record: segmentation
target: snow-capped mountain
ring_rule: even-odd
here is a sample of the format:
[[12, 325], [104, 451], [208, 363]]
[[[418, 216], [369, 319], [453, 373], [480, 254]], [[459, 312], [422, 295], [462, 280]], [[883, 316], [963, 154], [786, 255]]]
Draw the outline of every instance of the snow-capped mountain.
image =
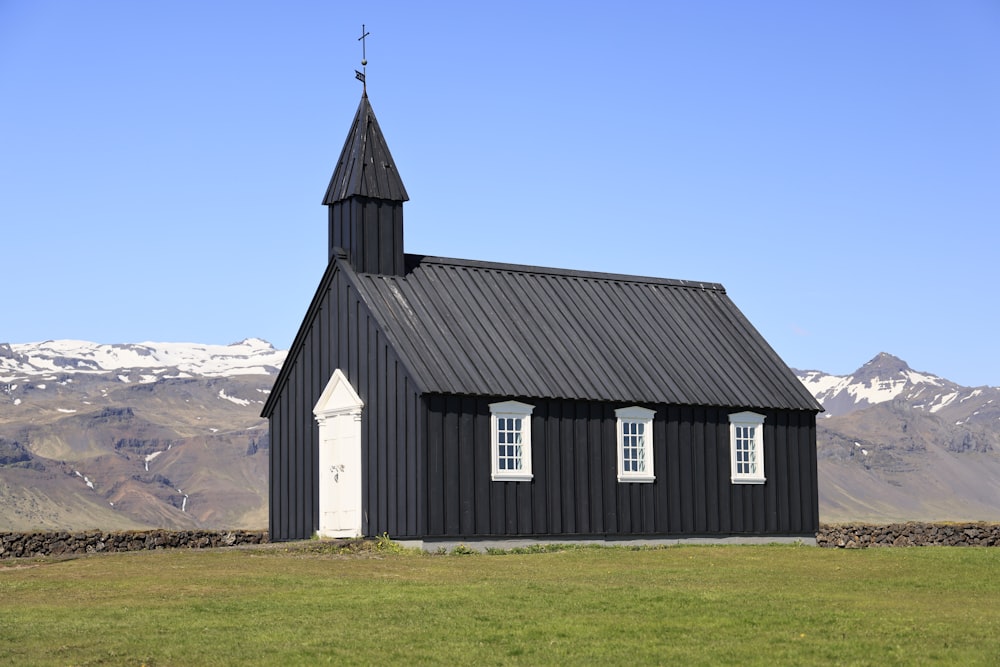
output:
[[1000, 409], [1000, 388], [994, 387], [966, 388], [932, 374], [912, 370], [906, 362], [883, 351], [849, 376], [830, 375], [819, 371], [796, 371], [801, 381], [822, 404], [826, 411], [822, 416], [829, 417], [847, 414], [870, 406], [893, 401], [902, 401], [914, 409], [934, 414], [953, 412], [955, 408], [972, 416]]
[[819, 465], [821, 520], [828, 521], [866, 520], [875, 522], [910, 519], [939, 520], [1000, 519], [1000, 387], [964, 387], [933, 374], [915, 371], [899, 358], [883, 352], [848, 376], [837, 376], [815, 371], [796, 371], [800, 379], [826, 409], [817, 419], [817, 445]]
[[23, 344], [0, 344], [0, 507], [0, 530], [41, 528], [76, 529], [86, 528], [201, 527], [261, 528], [266, 524], [268, 432], [260, 411], [286, 354], [261, 339], [252, 338], [230, 345], [153, 343], [111, 345], [65, 340]]
[[136, 344], [103, 344], [72, 340], [53, 340], [37, 343], [14, 344], [0, 343], [0, 382], [8, 383], [37, 376], [61, 374], [99, 374], [117, 371], [122, 382], [153, 382], [160, 378], [199, 377], [217, 377], [243, 375], [274, 374], [283, 362], [287, 351], [278, 351], [268, 342], [255, 338], [228, 345], [209, 345], [186, 343], [147, 342]]

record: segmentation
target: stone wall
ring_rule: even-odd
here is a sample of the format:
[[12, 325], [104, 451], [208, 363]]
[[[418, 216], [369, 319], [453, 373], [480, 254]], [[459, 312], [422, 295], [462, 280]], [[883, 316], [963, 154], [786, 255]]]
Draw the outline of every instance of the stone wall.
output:
[[244, 544], [259, 544], [268, 542], [267, 531], [174, 531], [157, 529], [145, 531], [112, 532], [92, 531], [70, 533], [61, 531], [20, 533], [0, 532], [0, 559], [39, 556], [57, 556], [77, 554], [118, 552], [178, 548], [206, 548], [232, 546]]
[[[0, 532], [0, 559], [11, 558], [168, 549], [194, 549], [268, 543], [268, 531], [175, 531], [159, 530], [116, 532], [89, 531], [72, 533], [59, 531], [18, 533]], [[884, 546], [1000, 546], [1000, 524], [988, 523], [959, 523], [939, 524], [910, 522], [886, 525], [856, 524], [822, 525], [816, 537], [817, 546], [831, 548], [862, 548]]]
[[817, 545], [821, 547], [842, 548], [861, 548], [885, 546], [1000, 546], [1000, 524], [990, 523], [928, 523], [908, 522], [885, 525], [855, 524], [822, 525], [817, 535]]

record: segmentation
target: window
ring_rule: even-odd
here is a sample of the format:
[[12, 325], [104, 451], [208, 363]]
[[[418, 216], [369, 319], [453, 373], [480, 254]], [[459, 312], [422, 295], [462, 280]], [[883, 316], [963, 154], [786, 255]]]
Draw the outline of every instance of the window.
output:
[[749, 412], [742, 412], [729, 415], [730, 425], [731, 457], [731, 483], [752, 484], [761, 484], [765, 483], [764, 468], [764, 453], [763, 430], [764, 416]]
[[491, 441], [492, 477], [493, 481], [528, 481], [532, 480], [531, 455], [531, 414], [534, 406], [512, 401], [490, 404], [491, 418]]
[[636, 406], [616, 409], [617, 424], [618, 482], [653, 482], [655, 478], [653, 472], [653, 417], [655, 411]]

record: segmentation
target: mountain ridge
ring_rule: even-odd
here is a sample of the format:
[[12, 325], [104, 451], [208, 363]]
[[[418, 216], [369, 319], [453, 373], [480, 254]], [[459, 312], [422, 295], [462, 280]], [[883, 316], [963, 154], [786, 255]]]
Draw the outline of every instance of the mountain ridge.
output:
[[239, 342], [223, 345], [153, 342], [114, 344], [104, 344], [68, 339], [19, 344], [0, 343], [0, 383], [42, 375], [58, 373], [76, 374], [83, 373], [105, 373], [117, 370], [128, 369], [136, 372], [161, 370], [153, 375], [139, 374], [136, 379], [130, 378], [122, 382], [151, 382], [164, 372], [175, 370], [175, 374], [164, 377], [206, 376], [211, 377], [244, 374], [275, 374], [284, 361], [287, 351], [276, 350], [269, 342], [259, 338], [248, 338]]

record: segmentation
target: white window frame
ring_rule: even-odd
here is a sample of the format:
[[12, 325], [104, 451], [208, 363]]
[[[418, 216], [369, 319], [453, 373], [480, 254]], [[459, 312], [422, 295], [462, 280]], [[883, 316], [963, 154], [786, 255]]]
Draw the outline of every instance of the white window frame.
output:
[[[656, 411], [637, 406], [615, 409], [616, 418], [618, 475], [618, 482], [625, 482], [651, 483], [655, 481], [653, 462], [653, 417]], [[637, 471], [625, 470], [625, 454], [627, 438], [630, 434], [625, 433], [625, 425], [640, 425], [642, 442], [640, 463], [643, 470]]]
[[[534, 406], [514, 401], [505, 401], [489, 405], [491, 416], [490, 422], [491, 436], [491, 477], [493, 481], [532, 481], [531, 416]], [[505, 446], [512, 444], [520, 447], [519, 468], [515, 469], [501, 469], [500, 464], [501, 453], [500, 432], [501, 421], [506, 419], [520, 420], [521, 427], [519, 432], [520, 442], [514, 443], [504, 443]]]
[[[731, 473], [731, 483], [736, 484], [764, 484], [766, 480], [764, 472], [765, 468], [764, 424], [765, 416], [751, 412], [741, 412], [729, 415], [730, 427]], [[738, 461], [739, 445], [747, 440], [744, 429], [753, 429], [750, 453], [753, 458], [752, 464], [756, 470], [750, 471], [740, 471], [740, 466], [744, 461]]]

